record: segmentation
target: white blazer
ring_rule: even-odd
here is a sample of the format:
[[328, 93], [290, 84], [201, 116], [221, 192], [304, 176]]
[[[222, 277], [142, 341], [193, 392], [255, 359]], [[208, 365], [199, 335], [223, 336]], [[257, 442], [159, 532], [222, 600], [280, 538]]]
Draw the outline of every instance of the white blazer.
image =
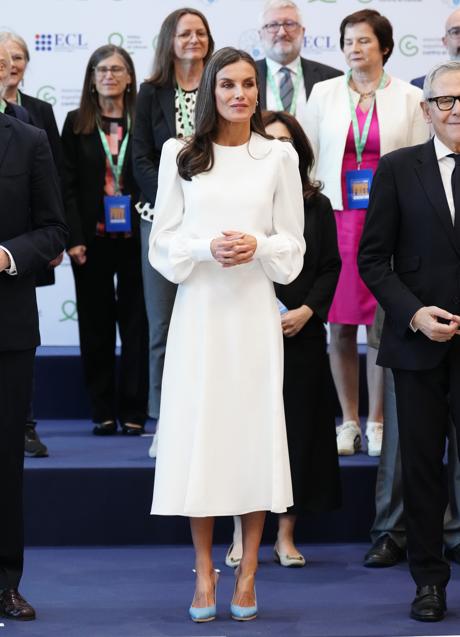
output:
[[[324, 184], [324, 194], [330, 198], [334, 210], [343, 210], [341, 179], [341, 171], [347, 136], [351, 120], [348, 89], [345, 76], [341, 76], [316, 83], [313, 88], [307, 104], [305, 131], [312, 145], [315, 157], [315, 165], [312, 176]], [[429, 127], [424, 121], [420, 104], [423, 99], [423, 93], [419, 88], [392, 76], [390, 83], [384, 88], [376, 91], [376, 107], [379, 126], [381, 155], [403, 147], [412, 146], [427, 141], [429, 137]], [[359, 103], [359, 93], [352, 91], [354, 107]]]

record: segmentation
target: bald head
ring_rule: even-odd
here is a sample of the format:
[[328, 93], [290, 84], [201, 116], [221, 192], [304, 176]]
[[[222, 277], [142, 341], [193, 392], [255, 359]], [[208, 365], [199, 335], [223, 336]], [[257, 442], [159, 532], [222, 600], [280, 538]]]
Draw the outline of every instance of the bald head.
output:
[[448, 17], [446, 21], [445, 31], [445, 35], [442, 39], [443, 43], [447, 50], [449, 56], [451, 60], [460, 60], [460, 9], [455, 9]]
[[10, 56], [4, 45], [0, 44], [0, 98], [3, 98], [4, 94], [6, 90], [9, 78], [11, 67], [11, 61]]

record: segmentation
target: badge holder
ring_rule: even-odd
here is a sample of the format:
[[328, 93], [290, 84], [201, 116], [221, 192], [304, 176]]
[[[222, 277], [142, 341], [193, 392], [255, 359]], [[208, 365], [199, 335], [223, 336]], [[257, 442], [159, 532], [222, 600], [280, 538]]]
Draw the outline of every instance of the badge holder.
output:
[[116, 195], [114, 196], [105, 196], [104, 199], [105, 223], [105, 230], [108, 232], [131, 232], [131, 195]]
[[358, 170], [350, 170], [346, 172], [346, 186], [348, 202], [348, 207], [351, 209], [364, 209], [368, 208], [369, 202], [369, 195], [373, 177], [373, 171], [368, 169], [362, 169]]

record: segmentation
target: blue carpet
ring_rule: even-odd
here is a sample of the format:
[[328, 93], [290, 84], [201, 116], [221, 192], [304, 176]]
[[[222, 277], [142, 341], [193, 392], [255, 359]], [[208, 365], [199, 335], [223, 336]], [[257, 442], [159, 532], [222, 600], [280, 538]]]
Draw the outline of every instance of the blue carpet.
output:
[[260, 612], [257, 620], [243, 624], [231, 621], [228, 608], [233, 588], [233, 572], [222, 564], [226, 547], [218, 546], [215, 551], [216, 565], [222, 569], [218, 590], [218, 620], [208, 624], [195, 625], [188, 618], [187, 611], [193, 591], [192, 551], [190, 547], [69, 548], [29, 549], [26, 554], [26, 569], [22, 589], [25, 596], [36, 606], [39, 619], [34, 623], [21, 624], [4, 620], [5, 628], [0, 630], [1, 635], [37, 637], [224, 637], [236, 635], [242, 637], [384, 637], [460, 635], [460, 568], [454, 564], [448, 595], [449, 611], [445, 621], [435, 624], [424, 624], [408, 619], [408, 609], [415, 589], [405, 564], [390, 569], [372, 570], [361, 567], [365, 545], [318, 545], [301, 547], [310, 562], [305, 569], [283, 569], [271, 561], [271, 546], [262, 546], [257, 588]]

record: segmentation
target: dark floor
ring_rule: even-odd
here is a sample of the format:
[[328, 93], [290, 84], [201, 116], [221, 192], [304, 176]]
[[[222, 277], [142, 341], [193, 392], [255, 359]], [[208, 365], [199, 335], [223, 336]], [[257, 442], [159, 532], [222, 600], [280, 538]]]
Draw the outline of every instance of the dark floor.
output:
[[435, 624], [423, 624], [409, 619], [408, 610], [414, 587], [405, 564], [391, 569], [371, 570], [361, 566], [365, 544], [301, 546], [310, 563], [303, 569], [285, 569], [271, 562], [271, 546], [262, 546], [257, 585], [259, 616], [257, 620], [241, 624], [230, 619], [228, 608], [233, 588], [233, 572], [222, 564], [226, 547], [218, 546], [215, 552], [216, 565], [222, 569], [218, 590], [218, 619], [213, 623], [196, 625], [189, 621], [187, 611], [193, 593], [192, 551], [190, 547], [170, 546], [107, 548], [36, 548], [27, 550], [22, 592], [37, 607], [38, 621], [27, 623], [4, 621], [5, 627], [0, 629], [0, 635], [36, 637], [224, 637], [236, 635], [240, 637], [383, 637], [460, 635], [460, 567], [454, 566], [448, 594], [449, 611], [445, 621]]

